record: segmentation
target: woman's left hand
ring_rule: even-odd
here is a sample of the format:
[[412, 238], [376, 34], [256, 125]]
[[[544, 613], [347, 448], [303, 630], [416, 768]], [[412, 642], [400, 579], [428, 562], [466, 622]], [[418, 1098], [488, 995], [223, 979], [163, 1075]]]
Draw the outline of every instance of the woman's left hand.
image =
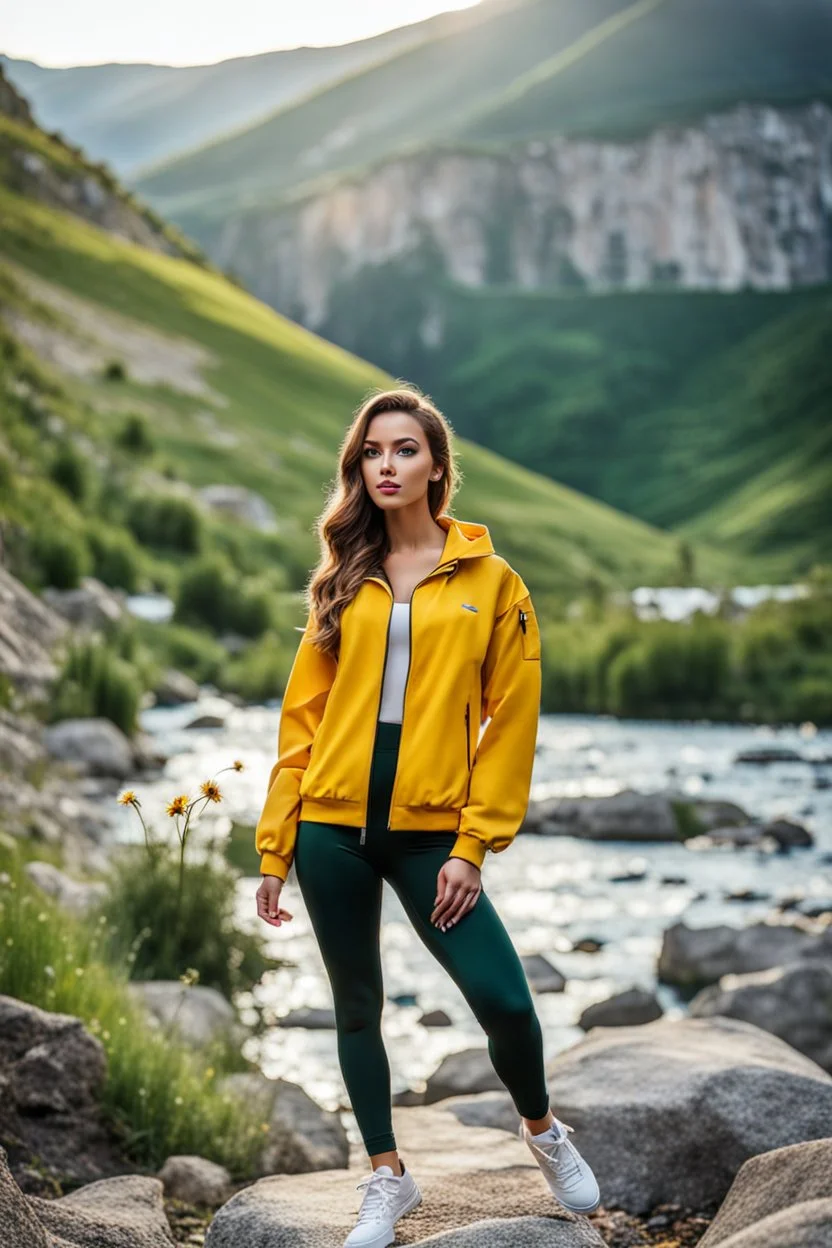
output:
[[437, 879], [437, 893], [431, 918], [431, 923], [445, 931], [473, 908], [482, 890], [480, 868], [462, 858], [449, 858], [440, 869]]

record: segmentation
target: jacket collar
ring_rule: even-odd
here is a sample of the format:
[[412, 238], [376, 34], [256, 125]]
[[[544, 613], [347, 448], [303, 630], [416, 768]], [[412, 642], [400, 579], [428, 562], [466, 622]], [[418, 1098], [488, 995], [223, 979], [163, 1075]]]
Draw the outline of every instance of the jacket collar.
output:
[[478, 557], [495, 553], [488, 529], [484, 524], [460, 520], [444, 512], [436, 517], [436, 523], [446, 530], [446, 541], [439, 561], [440, 565], [461, 559]]

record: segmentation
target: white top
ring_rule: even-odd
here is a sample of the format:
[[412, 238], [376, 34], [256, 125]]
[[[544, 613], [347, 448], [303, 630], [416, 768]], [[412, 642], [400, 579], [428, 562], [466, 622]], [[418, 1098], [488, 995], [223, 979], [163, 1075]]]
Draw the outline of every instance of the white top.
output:
[[390, 622], [388, 647], [383, 682], [382, 695], [378, 719], [387, 722], [402, 723], [404, 694], [409, 662], [410, 602], [393, 602], [392, 617]]

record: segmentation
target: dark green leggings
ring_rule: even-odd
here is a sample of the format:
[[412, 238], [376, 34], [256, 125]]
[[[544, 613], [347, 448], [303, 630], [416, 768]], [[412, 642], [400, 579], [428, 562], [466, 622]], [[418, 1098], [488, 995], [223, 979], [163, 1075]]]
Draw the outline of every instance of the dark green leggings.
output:
[[397, 894], [419, 937], [457, 984], [487, 1036], [490, 1060], [522, 1117], [543, 1119], [549, 1108], [541, 1029], [522, 964], [501, 919], [483, 888], [473, 908], [445, 932], [431, 924], [438, 874], [455, 840], [456, 832], [387, 831], [387, 818], [402, 725], [379, 720], [370, 778], [370, 804], [365, 844], [360, 845], [360, 829], [342, 825], [300, 820], [294, 858], [297, 879], [325, 964], [333, 994], [340, 1066], [363, 1142], [370, 1156], [396, 1148], [392, 1126], [390, 1069], [382, 1038], [381, 1018], [384, 999], [379, 944], [382, 880], [387, 879]]

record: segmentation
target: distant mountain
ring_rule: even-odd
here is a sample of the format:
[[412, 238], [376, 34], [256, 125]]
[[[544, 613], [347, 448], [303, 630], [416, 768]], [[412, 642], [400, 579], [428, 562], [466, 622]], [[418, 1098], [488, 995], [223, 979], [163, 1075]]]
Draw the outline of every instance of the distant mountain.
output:
[[[348, 44], [329, 47], [302, 47], [231, 59], [212, 65], [181, 67], [147, 64], [108, 64], [62, 68], [44, 67], [29, 61], [0, 56], [6, 75], [30, 101], [38, 121], [46, 130], [59, 130], [93, 158], [106, 160], [122, 176], [255, 123], [276, 110], [423, 40], [459, 28], [465, 28], [479, 20], [478, 9], [445, 14]], [[492, 0], [483, 7], [495, 8], [500, 0]]]
[[517, 143], [559, 135], [633, 137], [668, 121], [691, 120], [739, 102], [793, 103], [832, 98], [832, 4], [827, 0], [568, 0], [522, 0], [511, 11], [486, 10], [476, 27], [438, 34], [278, 112], [247, 131], [170, 162], [139, 180], [143, 193], [197, 237], [205, 236], [213, 223], [245, 208], [264, 207], [328, 174], [330, 181], [418, 148], [444, 147], [474, 154], [515, 150]]

